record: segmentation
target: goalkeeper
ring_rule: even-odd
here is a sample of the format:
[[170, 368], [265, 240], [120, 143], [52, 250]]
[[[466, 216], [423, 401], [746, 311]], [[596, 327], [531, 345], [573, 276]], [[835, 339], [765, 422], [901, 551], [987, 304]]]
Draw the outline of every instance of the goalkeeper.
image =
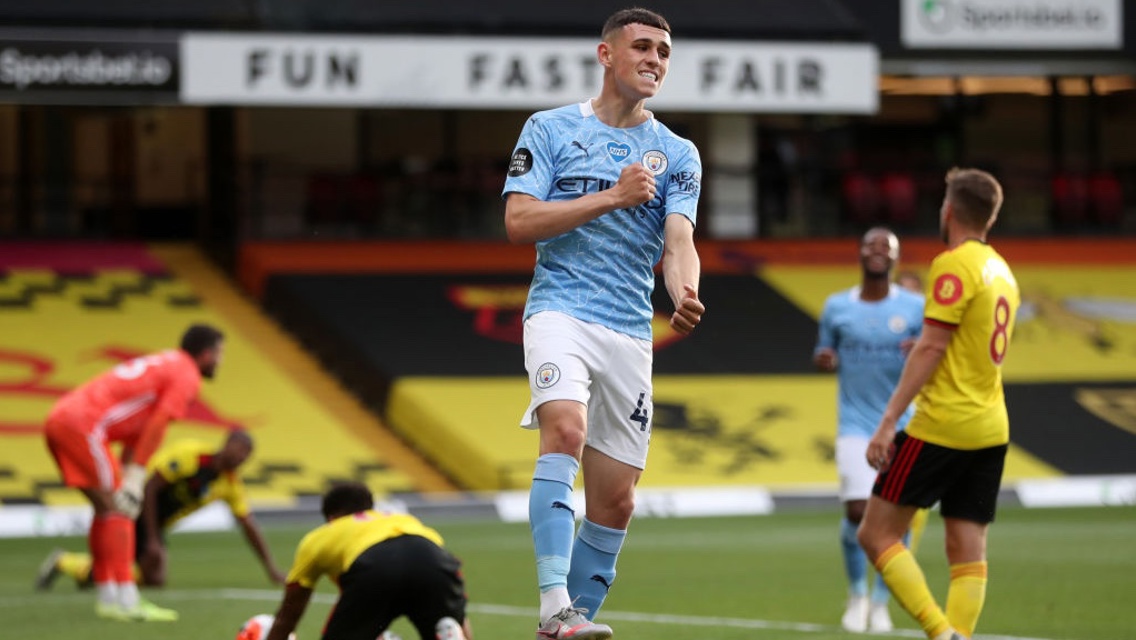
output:
[[[146, 463], [161, 443], [169, 422], [183, 417], [199, 393], [202, 378], [212, 378], [223, 354], [223, 334], [214, 327], [199, 324], [187, 328], [178, 347], [129, 360], [73, 389], [57, 401], [46, 419], [44, 431], [47, 445], [66, 484], [81, 491], [95, 510], [88, 538], [92, 559], [92, 576], [97, 594], [95, 612], [100, 617], [124, 621], [169, 621], [177, 619], [177, 613], [141, 599], [133, 576], [134, 521], [141, 509]], [[122, 443], [121, 459], [112, 453], [110, 443]]]
[[[252, 437], [243, 429], [230, 432], [220, 450], [213, 450], [212, 446], [195, 440], [185, 440], [161, 449], [151, 460], [151, 474], [145, 488], [142, 513], [135, 521], [135, 557], [142, 586], [164, 587], [167, 577], [167, 557], [165, 534], [176, 522], [218, 499], [226, 503], [272, 582], [284, 585], [284, 575], [277, 567], [247, 504], [245, 488], [237, 472], [253, 450]], [[73, 578], [81, 587], [90, 586], [92, 564], [90, 554], [54, 550], [42, 565], [36, 580], [36, 587], [41, 590], [49, 588], [56, 577], [63, 574]]]

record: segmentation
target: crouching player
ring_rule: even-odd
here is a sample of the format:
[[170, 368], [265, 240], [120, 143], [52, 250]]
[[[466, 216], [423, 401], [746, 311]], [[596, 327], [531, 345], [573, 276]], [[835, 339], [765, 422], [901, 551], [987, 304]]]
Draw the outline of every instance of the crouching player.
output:
[[[134, 522], [135, 536], [134, 556], [141, 586], [160, 587], [167, 583], [167, 555], [166, 534], [176, 522], [219, 499], [226, 503], [265, 570], [270, 580], [278, 584], [284, 584], [284, 575], [277, 567], [248, 506], [244, 486], [237, 472], [253, 451], [253, 440], [247, 431], [239, 429], [230, 432], [220, 449], [196, 440], [179, 441], [160, 450], [150, 461], [151, 473], [144, 488], [142, 512]], [[89, 554], [54, 550], [41, 566], [36, 582], [37, 589], [46, 590], [61, 573], [73, 578], [80, 587], [91, 586], [92, 560]]]
[[339, 586], [340, 596], [324, 628], [322, 637], [326, 640], [373, 640], [385, 632], [392, 621], [403, 615], [408, 617], [423, 640], [438, 638], [465, 640], [472, 637], [465, 611], [467, 600], [459, 560], [443, 548], [442, 536], [411, 515], [376, 512], [371, 491], [362, 483], [337, 484], [324, 495], [321, 508], [326, 523], [307, 534], [299, 544], [275, 620], [266, 640], [286, 640], [295, 629], [306, 608], [318, 579], [325, 574]]

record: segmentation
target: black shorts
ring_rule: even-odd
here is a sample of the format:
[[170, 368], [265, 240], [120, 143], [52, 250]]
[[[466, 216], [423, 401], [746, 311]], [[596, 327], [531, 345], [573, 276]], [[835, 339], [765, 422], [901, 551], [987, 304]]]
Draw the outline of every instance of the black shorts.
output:
[[895, 454], [888, 469], [878, 475], [872, 493], [892, 503], [927, 508], [940, 501], [941, 515], [986, 524], [994, 520], [997, 501], [1008, 444], [974, 450], [961, 450], [932, 444], [900, 432], [895, 438]]
[[339, 578], [340, 596], [327, 621], [322, 637], [326, 640], [375, 640], [398, 616], [407, 616], [423, 639], [435, 638], [435, 622], [444, 617], [452, 617], [460, 623], [464, 620], [467, 601], [459, 560], [447, 551], [426, 538], [414, 535], [404, 535], [378, 543], [364, 551]]

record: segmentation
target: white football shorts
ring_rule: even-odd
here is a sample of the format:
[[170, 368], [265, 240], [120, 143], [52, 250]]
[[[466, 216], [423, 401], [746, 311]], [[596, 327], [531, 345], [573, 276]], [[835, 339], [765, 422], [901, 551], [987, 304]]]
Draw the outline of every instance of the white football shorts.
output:
[[878, 472], [870, 466], [866, 459], [866, 453], [870, 438], [858, 435], [845, 435], [837, 437], [835, 445], [835, 459], [838, 472], [840, 485], [839, 493], [841, 502], [860, 500], [869, 500]]
[[521, 427], [539, 429], [536, 408], [551, 400], [571, 400], [587, 406], [588, 428], [586, 444], [612, 458], [640, 469], [645, 468], [653, 414], [651, 377], [653, 361], [653, 346], [651, 342], [620, 333], [598, 324], [584, 322], [562, 313], [547, 311], [530, 316], [524, 323], [524, 341], [525, 363], [529, 378], [531, 401], [521, 420]]

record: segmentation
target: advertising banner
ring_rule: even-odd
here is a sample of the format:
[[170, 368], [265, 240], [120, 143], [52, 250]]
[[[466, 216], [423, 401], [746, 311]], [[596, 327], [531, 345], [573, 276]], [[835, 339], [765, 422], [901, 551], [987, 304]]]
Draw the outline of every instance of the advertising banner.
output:
[[[604, 72], [596, 57], [596, 41], [581, 38], [371, 37], [188, 33], [181, 42], [185, 76], [181, 95], [184, 102], [198, 104], [316, 105], [329, 106], [392, 106], [434, 108], [540, 109], [580, 101], [598, 94]], [[877, 76], [879, 63], [876, 47], [866, 44], [684, 41], [677, 43], [662, 93], [649, 102], [654, 109], [709, 112], [875, 113], [878, 106]]]
[[61, 31], [37, 32], [0, 30], [0, 101], [31, 104], [126, 104], [176, 102], [180, 75], [176, 33], [164, 34], [87, 30], [80, 32]]
[[1117, 0], [901, 0], [901, 40], [907, 48], [1018, 49], [1046, 50], [1051, 49], [1120, 49], [1123, 45], [1123, 2]]

